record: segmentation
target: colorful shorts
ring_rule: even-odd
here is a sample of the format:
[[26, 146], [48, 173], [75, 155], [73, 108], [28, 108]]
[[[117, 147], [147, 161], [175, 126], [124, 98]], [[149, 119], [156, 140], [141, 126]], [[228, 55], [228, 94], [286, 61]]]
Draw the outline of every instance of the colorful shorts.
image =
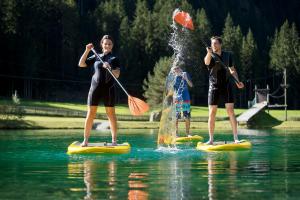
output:
[[181, 113], [183, 113], [184, 120], [185, 119], [189, 119], [191, 118], [190, 107], [190, 101], [175, 101], [174, 104], [175, 102], [176, 112], [176, 119], [181, 119]]

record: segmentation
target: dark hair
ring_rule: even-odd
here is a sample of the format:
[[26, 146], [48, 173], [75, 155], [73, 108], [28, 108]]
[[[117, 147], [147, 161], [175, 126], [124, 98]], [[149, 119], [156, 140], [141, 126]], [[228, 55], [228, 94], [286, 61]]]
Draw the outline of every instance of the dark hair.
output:
[[100, 43], [101, 45], [105, 39], [107, 39], [111, 40], [114, 45], [114, 41], [112, 37], [113, 36], [108, 35], [104, 35], [101, 40]]
[[219, 36], [215, 36], [211, 37], [211, 40], [218, 40], [219, 43], [222, 44], [222, 38]]

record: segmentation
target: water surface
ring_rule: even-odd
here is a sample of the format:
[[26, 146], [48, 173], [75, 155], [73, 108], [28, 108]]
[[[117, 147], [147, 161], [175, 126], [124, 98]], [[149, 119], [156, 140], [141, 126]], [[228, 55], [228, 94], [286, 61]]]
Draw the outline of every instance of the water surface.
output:
[[[102, 155], [66, 155], [66, 148], [71, 142], [82, 139], [81, 131], [75, 130], [25, 130], [11, 131], [0, 131], [0, 199], [298, 199], [300, 184], [300, 131], [242, 130], [240, 138], [250, 140], [253, 144], [252, 151], [212, 153], [197, 151], [194, 144], [179, 146], [177, 151], [157, 151], [156, 146], [157, 130], [121, 130], [118, 139], [121, 143], [127, 141], [133, 146], [130, 154], [108, 156]], [[91, 141], [110, 141], [110, 136], [108, 132], [99, 132], [93, 131]], [[223, 133], [216, 133], [215, 140], [232, 140], [232, 135], [228, 132]], [[207, 134], [203, 131], [193, 131], [207, 138]]]

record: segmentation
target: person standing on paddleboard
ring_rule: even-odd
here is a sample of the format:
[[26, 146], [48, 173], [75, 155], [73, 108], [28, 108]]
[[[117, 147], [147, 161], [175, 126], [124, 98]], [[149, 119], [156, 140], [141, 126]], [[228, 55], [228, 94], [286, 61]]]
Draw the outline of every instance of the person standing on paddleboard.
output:
[[190, 75], [186, 72], [184, 72], [179, 66], [175, 66], [171, 68], [171, 73], [173, 77], [174, 75], [173, 90], [174, 90], [173, 97], [173, 103], [175, 104], [176, 114], [176, 134], [178, 138], [178, 120], [182, 117], [181, 115], [182, 113], [184, 120], [185, 118], [186, 135], [190, 137], [190, 120], [191, 116], [190, 103], [190, 96], [189, 92], [188, 87], [193, 87], [193, 83], [192, 83]]
[[113, 38], [108, 35], [104, 35], [100, 41], [100, 45], [102, 49], [102, 54], [100, 54], [101, 59], [104, 61], [104, 65], [95, 55], [88, 57], [89, 53], [93, 47], [92, 43], [87, 44], [84, 52], [80, 59], [79, 63], [79, 67], [83, 67], [92, 66], [94, 67], [94, 75], [93, 75], [87, 101], [88, 109], [84, 129], [84, 139], [81, 146], [87, 146], [94, 119], [96, 116], [97, 108], [101, 99], [103, 101], [108, 119], [110, 124], [110, 128], [112, 136], [112, 145], [116, 145], [117, 143], [116, 139], [117, 135], [117, 125], [115, 111], [115, 81], [107, 69], [110, 69], [114, 75], [118, 78], [120, 74], [120, 65], [119, 60], [116, 56], [112, 54], [113, 44]]
[[221, 37], [215, 36], [211, 38], [211, 47], [207, 47], [207, 53], [204, 59], [204, 62], [207, 67], [209, 71], [209, 89], [208, 94], [209, 116], [208, 124], [209, 134], [209, 139], [208, 144], [213, 144], [213, 140], [215, 125], [215, 119], [218, 105], [222, 99], [225, 104], [226, 110], [229, 117], [233, 133], [235, 143], [239, 143], [237, 132], [237, 123], [234, 111], [234, 99], [231, 82], [228, 80], [232, 76], [236, 80], [235, 84], [240, 90], [244, 87], [243, 83], [239, 81], [238, 75], [234, 65], [234, 63], [231, 52], [222, 51], [222, 41]]

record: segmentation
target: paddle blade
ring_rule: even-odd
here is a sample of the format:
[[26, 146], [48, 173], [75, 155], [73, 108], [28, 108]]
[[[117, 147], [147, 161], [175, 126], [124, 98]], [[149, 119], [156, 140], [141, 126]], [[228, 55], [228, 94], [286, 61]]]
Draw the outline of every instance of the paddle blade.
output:
[[137, 98], [130, 96], [128, 96], [128, 103], [131, 114], [135, 116], [141, 115], [149, 110], [149, 105], [145, 102]]
[[189, 14], [189, 13], [183, 11], [175, 10], [174, 14], [173, 15], [173, 20], [177, 22], [179, 24], [186, 28], [191, 29], [189, 30], [194, 30], [194, 27], [192, 19], [190, 15]]

